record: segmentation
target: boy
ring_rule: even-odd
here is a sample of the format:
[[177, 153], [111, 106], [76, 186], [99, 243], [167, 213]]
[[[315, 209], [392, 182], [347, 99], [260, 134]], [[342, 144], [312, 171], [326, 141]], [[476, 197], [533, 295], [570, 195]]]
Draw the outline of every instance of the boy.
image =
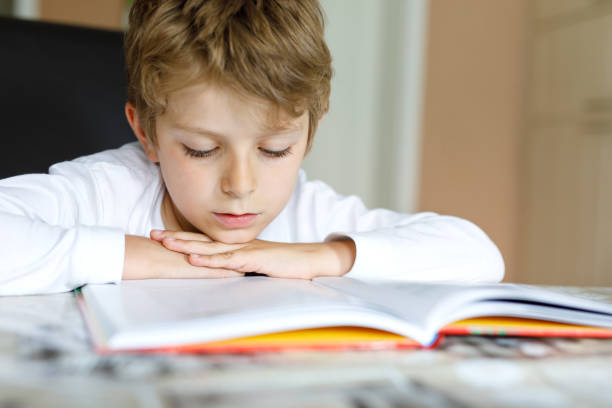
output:
[[255, 272], [273, 277], [310, 278], [318, 276], [349, 276], [359, 278], [430, 280], [497, 281], [502, 278], [504, 266], [498, 249], [479, 228], [462, 219], [428, 213], [405, 215], [381, 209], [368, 211], [356, 197], [341, 197], [321, 182], [308, 182], [299, 167], [328, 108], [332, 60], [325, 44], [322, 13], [316, 0], [286, 1], [258, 0], [136, 1], [132, 7], [125, 45], [128, 76], [128, 100], [124, 112], [139, 142], [52, 166], [48, 175], [25, 175], [0, 181], [0, 222], [5, 232], [1, 239], [0, 294], [45, 293], [67, 291], [84, 284], [119, 282], [123, 279], [229, 277]]

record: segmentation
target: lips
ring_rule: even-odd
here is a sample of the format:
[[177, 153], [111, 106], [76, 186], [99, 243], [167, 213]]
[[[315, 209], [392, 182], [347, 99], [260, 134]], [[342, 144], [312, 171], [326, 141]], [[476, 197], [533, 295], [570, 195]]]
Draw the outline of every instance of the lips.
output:
[[224, 213], [217, 213], [213, 213], [215, 217], [224, 227], [229, 228], [245, 228], [251, 225], [255, 220], [259, 214], [253, 213], [238, 214]]

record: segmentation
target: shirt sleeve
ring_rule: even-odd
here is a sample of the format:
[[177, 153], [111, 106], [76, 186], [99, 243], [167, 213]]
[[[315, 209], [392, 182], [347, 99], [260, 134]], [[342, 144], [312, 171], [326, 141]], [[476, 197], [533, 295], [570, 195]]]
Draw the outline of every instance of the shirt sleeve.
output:
[[84, 165], [72, 162], [64, 162], [54, 174], [31, 174], [0, 180], [0, 223], [4, 232], [0, 235], [0, 295], [15, 295], [66, 292], [87, 283], [104, 283], [119, 282], [122, 276], [125, 241], [124, 233], [121, 229], [102, 226], [103, 208], [97, 191], [94, 177]]
[[428, 212], [405, 214], [383, 209], [368, 210], [360, 199], [354, 196], [343, 197], [321, 181], [303, 182], [299, 194], [298, 217], [304, 219], [308, 217], [315, 220], [316, 235], [327, 241], [350, 238], [356, 244], [356, 258], [352, 268], [345, 276], [362, 279], [485, 282], [499, 282], [504, 276], [504, 261], [498, 248], [480, 228], [465, 219]]

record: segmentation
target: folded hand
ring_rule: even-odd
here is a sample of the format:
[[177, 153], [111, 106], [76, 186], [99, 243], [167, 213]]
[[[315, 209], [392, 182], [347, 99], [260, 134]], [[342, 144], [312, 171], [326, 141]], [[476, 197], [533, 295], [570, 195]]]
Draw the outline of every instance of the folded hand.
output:
[[224, 269], [242, 273], [253, 272], [275, 277], [311, 279], [317, 276], [340, 276], [349, 271], [353, 264], [355, 257], [355, 245], [351, 239], [320, 243], [285, 243], [257, 240], [239, 244], [229, 244], [213, 241], [205, 235], [191, 232], [153, 230], [151, 234], [151, 238], [162, 243], [167, 249], [188, 255], [188, 260], [191, 265], [219, 269]]

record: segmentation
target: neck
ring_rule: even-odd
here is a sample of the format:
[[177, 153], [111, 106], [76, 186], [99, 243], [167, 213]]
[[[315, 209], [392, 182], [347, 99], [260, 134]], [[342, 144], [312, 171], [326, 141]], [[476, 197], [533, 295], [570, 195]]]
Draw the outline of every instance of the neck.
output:
[[177, 209], [172, 200], [167, 190], [166, 189], [162, 202], [161, 211], [162, 219], [164, 226], [167, 230], [178, 231], [201, 232], [188, 222]]

